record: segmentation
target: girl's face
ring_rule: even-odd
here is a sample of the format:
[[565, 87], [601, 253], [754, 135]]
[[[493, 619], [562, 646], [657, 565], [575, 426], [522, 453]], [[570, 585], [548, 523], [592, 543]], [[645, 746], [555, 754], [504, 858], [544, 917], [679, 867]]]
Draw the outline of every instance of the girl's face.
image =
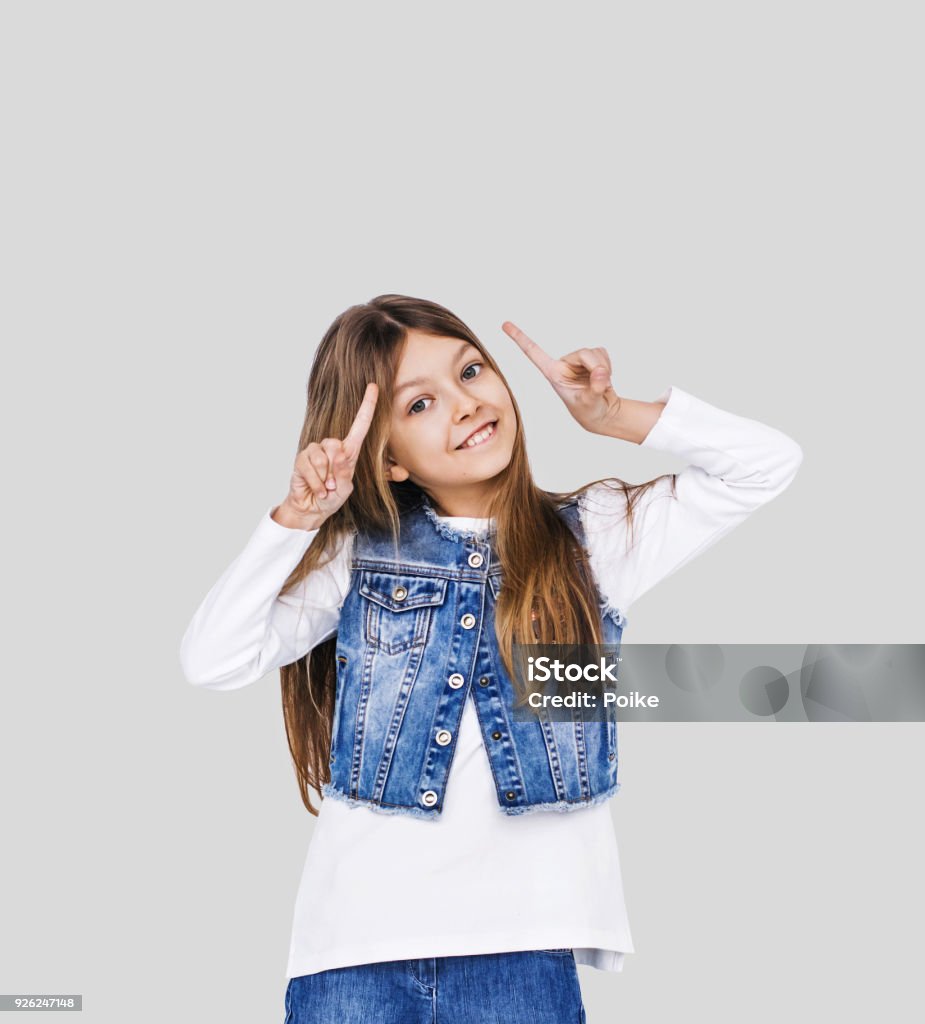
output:
[[[407, 342], [398, 368], [392, 402], [391, 425], [387, 449], [389, 479], [398, 482], [409, 478], [437, 502], [439, 514], [483, 517], [487, 501], [500, 475], [510, 463], [516, 431], [516, 418], [510, 394], [498, 375], [485, 363], [477, 347], [458, 338], [430, 335], [409, 329]], [[474, 434], [472, 445], [464, 443]]]

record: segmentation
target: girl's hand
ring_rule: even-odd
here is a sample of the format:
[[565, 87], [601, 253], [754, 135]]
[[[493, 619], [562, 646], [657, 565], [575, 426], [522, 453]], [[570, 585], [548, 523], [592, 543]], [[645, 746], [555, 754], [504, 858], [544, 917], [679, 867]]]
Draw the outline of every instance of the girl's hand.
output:
[[559, 359], [553, 359], [541, 347], [510, 321], [504, 321], [502, 328], [541, 371], [565, 404], [572, 416], [589, 432], [608, 435], [610, 426], [619, 415], [622, 401], [611, 386], [611, 365], [609, 355], [604, 348], [582, 348]]
[[289, 494], [277, 511], [282, 524], [311, 530], [316, 529], [331, 515], [346, 502], [353, 490], [352, 480], [362, 443], [371, 424], [378, 396], [378, 384], [369, 383], [359, 409], [347, 435], [343, 440], [331, 438], [311, 443], [297, 455], [290, 483]]

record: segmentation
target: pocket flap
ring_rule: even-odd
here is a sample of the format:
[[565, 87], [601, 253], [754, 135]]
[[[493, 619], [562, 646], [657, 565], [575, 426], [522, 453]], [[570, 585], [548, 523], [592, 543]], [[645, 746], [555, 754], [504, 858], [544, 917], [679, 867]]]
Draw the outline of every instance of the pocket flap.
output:
[[360, 586], [360, 594], [390, 611], [399, 612], [429, 606], [441, 605], [445, 600], [447, 579], [379, 572], [364, 570]]

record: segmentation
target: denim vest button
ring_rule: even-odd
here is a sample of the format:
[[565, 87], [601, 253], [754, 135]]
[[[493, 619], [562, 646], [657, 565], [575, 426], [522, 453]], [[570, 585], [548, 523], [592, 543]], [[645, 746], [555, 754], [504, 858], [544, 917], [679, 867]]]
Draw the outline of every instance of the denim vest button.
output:
[[483, 564], [483, 556], [477, 552], [471, 553], [468, 558], [468, 563], [471, 567], [478, 568]]
[[392, 595], [394, 599], [400, 601], [405, 599], [408, 593], [407, 589], [402, 586], [398, 586], [393, 590]]
[[508, 791], [505, 795], [508, 800], [512, 800], [515, 799], [516, 794], [512, 791]]
[[480, 677], [479, 681], [479, 685], [483, 686], [487, 686], [489, 682], [489, 681], [488, 677]]
[[469, 629], [475, 625], [476, 619], [474, 615], [470, 613], [467, 613], [462, 616], [460, 623], [464, 628]]
[[452, 734], [447, 730], [443, 729], [438, 731], [435, 738], [437, 743], [442, 746], [446, 746], [451, 742]]
[[437, 803], [438, 797], [436, 792], [428, 789], [422, 796], [422, 802], [425, 806], [432, 807]]
[[496, 740], [499, 740], [503, 734], [499, 731], [494, 731], [492, 734], [492, 738]]
[[449, 677], [448, 682], [451, 688], [457, 689], [461, 687], [465, 682], [463, 675], [459, 673], [454, 673]]

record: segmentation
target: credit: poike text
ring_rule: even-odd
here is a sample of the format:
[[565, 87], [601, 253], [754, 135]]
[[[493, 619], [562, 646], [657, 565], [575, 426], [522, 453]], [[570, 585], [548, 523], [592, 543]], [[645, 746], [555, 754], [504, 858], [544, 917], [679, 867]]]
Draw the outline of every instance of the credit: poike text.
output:
[[[582, 692], [573, 692], [566, 695], [553, 695], [534, 693], [529, 694], [527, 700], [531, 708], [547, 707], [568, 708], [598, 708], [597, 696]], [[614, 705], [622, 708], [633, 707], [648, 707], [655, 708], [659, 706], [659, 697], [654, 695], [648, 696], [636, 691], [623, 695], [608, 692], [603, 695], [603, 706]]]

